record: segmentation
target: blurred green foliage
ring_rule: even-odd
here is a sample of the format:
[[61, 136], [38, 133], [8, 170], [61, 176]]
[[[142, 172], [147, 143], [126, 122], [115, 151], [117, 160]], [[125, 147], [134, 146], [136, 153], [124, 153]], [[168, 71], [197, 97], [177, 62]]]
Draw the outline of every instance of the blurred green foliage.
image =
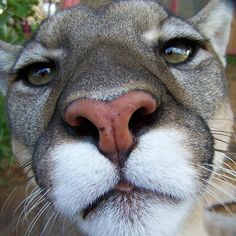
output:
[[228, 55], [227, 58], [227, 64], [230, 65], [236, 65], [236, 56], [234, 55]]
[[[0, 0], [0, 39], [8, 42], [13, 44], [17, 43], [21, 43], [25, 40], [25, 36], [23, 30], [22, 24], [24, 20], [25, 20], [30, 16], [34, 18], [34, 12], [32, 9], [32, 5], [38, 4], [38, 0]], [[10, 164], [13, 160], [12, 155], [10, 144], [10, 135], [8, 127], [5, 106], [5, 99], [0, 94], [0, 169], [5, 167], [5, 166]]]
[[24, 37], [23, 26], [22, 28], [23, 21], [27, 19], [27, 17], [34, 17], [34, 11], [32, 10], [32, 6], [38, 4], [38, 0], [0, 0], [0, 13], [1, 11], [0, 18], [0, 39], [11, 43], [19, 43], [23, 41], [24, 41]]

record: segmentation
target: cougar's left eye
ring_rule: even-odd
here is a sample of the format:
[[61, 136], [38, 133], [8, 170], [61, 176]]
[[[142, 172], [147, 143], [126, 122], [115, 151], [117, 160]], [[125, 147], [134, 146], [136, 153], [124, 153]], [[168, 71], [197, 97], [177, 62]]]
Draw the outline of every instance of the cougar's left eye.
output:
[[160, 54], [165, 60], [167, 62], [171, 64], [178, 64], [182, 63], [186, 61], [190, 58], [193, 53], [194, 49], [191, 45], [191, 43], [173, 40], [174, 41], [170, 41], [161, 46], [160, 50]]
[[53, 78], [55, 73], [55, 70], [53, 66], [49, 64], [45, 64], [44, 63], [40, 64], [37, 64], [29, 67], [24, 77], [26, 77], [27, 82], [33, 85], [37, 86], [44, 85], [52, 81]]

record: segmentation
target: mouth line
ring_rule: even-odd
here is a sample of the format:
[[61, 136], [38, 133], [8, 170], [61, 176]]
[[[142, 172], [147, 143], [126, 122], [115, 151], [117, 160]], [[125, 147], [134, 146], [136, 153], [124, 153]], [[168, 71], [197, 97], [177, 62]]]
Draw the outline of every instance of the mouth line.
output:
[[120, 191], [116, 189], [113, 189], [105, 193], [99, 197], [85, 208], [84, 209], [82, 212], [82, 216], [84, 220], [93, 212], [100, 206], [105, 202], [109, 200], [109, 199], [117, 194], [118, 194], [129, 197], [131, 202], [132, 200], [132, 195], [137, 194], [144, 194], [144, 195], [156, 198], [165, 203], [176, 204], [177, 204], [183, 201], [185, 199], [182, 199], [171, 194], [164, 193], [160, 191], [157, 191], [143, 188], [134, 186], [132, 190], [133, 191]]
[[106, 201], [112, 196], [115, 194], [115, 190], [112, 190], [108, 192], [99, 197], [92, 203], [87, 206], [82, 212], [82, 216], [85, 221], [86, 219], [91, 212], [92, 212], [99, 207], [102, 203]]

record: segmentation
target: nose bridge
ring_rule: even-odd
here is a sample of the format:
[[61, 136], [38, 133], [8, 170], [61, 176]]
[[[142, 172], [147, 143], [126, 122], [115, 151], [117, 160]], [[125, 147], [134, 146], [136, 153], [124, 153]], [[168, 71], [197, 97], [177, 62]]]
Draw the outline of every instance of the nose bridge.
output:
[[93, 100], [107, 100], [111, 101], [123, 94], [127, 93], [127, 91], [142, 90], [148, 91], [153, 94], [157, 94], [156, 91], [159, 87], [154, 85], [157, 83], [157, 80], [150, 75], [148, 71], [131, 67], [128, 69], [124, 66], [115, 64], [107, 60], [106, 62], [100, 63], [99, 60], [96, 64], [95, 57], [94, 59], [88, 60], [85, 64], [79, 65], [73, 76], [70, 80], [65, 86], [61, 94], [59, 103], [60, 111], [62, 111], [71, 103], [76, 100], [84, 99], [85, 98]]
[[[136, 60], [131, 55], [127, 56], [127, 54], [122, 51], [116, 53], [116, 51], [106, 47], [96, 50], [92, 53], [81, 63], [77, 65], [73, 74], [69, 81], [64, 88], [60, 101], [63, 108], [73, 101], [82, 98], [89, 98], [99, 100], [112, 100], [122, 94], [124, 94], [128, 91], [140, 90], [147, 91], [151, 94], [156, 94], [156, 96], [160, 96], [160, 91], [161, 85], [159, 80], [151, 72], [146, 69]], [[125, 57], [125, 59], [121, 57]]]

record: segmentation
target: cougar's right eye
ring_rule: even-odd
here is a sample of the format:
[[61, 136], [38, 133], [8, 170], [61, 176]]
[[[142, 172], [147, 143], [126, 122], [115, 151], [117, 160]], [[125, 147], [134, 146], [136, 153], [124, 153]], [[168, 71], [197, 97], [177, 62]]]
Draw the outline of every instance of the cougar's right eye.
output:
[[25, 69], [23, 71], [20, 76], [22, 78], [31, 85], [40, 86], [47, 84], [53, 80], [55, 74], [55, 70], [54, 66], [48, 63], [40, 63], [38, 64], [37, 64], [29, 66]]
[[167, 62], [171, 64], [179, 64], [183, 63], [189, 59], [192, 55], [194, 53], [195, 49], [190, 42], [191, 41], [183, 40], [171, 40], [171, 41], [164, 43], [160, 49], [160, 54], [165, 60]]

